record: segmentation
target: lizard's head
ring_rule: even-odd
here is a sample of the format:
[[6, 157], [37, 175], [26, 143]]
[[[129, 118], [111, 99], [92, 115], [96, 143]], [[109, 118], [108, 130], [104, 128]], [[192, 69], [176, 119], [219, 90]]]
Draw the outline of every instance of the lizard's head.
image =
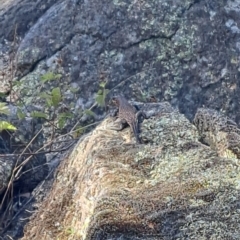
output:
[[114, 96], [111, 101], [114, 105], [119, 106], [120, 102], [122, 98], [122, 96], [118, 95], [119, 96]]

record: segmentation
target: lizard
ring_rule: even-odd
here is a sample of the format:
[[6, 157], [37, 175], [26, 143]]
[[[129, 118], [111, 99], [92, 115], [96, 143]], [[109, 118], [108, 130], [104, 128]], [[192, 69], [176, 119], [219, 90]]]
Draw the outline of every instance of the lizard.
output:
[[[123, 124], [127, 123], [130, 127], [135, 136], [136, 140], [137, 143], [141, 143], [141, 141], [139, 137], [139, 122], [138, 120], [141, 114], [145, 119], [145, 114], [141, 111], [137, 111], [136, 108], [129, 103], [126, 98], [120, 95], [112, 98], [112, 102], [118, 107], [118, 117], [120, 120], [122, 124]], [[123, 127], [121, 125], [118, 130], [122, 130]]]

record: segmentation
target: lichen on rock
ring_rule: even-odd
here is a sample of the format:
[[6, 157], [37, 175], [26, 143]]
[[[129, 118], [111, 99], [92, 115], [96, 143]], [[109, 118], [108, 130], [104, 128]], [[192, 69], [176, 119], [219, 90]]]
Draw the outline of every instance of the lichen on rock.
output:
[[112, 130], [110, 126], [114, 123], [114, 118], [108, 117], [94, 130], [83, 138], [72, 153], [61, 165], [51, 192], [26, 228], [24, 239], [56, 239], [116, 239], [120, 237], [134, 239], [185, 239], [190, 237], [194, 239], [211, 237], [224, 239], [228, 236], [234, 236], [234, 232], [240, 230], [236, 222], [236, 217], [225, 219], [230, 214], [239, 215], [236, 200], [239, 195], [239, 164], [236, 158], [225, 158], [218, 155], [217, 151], [201, 143], [197, 128], [175, 109], [165, 103], [142, 104], [141, 106], [149, 117], [141, 123], [141, 137], [145, 144], [135, 144], [129, 127], [120, 132]]
[[212, 148], [217, 151], [219, 155], [223, 157], [227, 157], [240, 158], [240, 130], [235, 122], [228, 117], [217, 111], [212, 109], [203, 108], [199, 108], [196, 114], [194, 119], [194, 123], [197, 127], [202, 141], [209, 145]]

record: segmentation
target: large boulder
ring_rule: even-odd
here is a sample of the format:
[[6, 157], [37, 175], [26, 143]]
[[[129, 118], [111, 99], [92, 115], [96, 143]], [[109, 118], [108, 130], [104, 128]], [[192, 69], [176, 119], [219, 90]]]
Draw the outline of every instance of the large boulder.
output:
[[[197, 108], [203, 105], [223, 111], [239, 123], [239, 89], [238, 85], [239, 67], [239, 37], [240, 31], [238, 27], [240, 23], [239, 9], [240, 5], [238, 1], [217, 0], [209, 1], [186, 0], [182, 1], [143, 1], [139, 2], [119, 1], [84, 1], [80, 0], [46, 1], [37, 1], [25, 0], [20, 3], [10, 1], [2, 6], [2, 17], [0, 17], [2, 47], [3, 71], [8, 73], [7, 56], [9, 52], [16, 57], [14, 72], [22, 84], [15, 89], [26, 103], [33, 102], [38, 105], [41, 99], [35, 92], [43, 86], [39, 76], [49, 71], [57, 72], [62, 74], [62, 79], [57, 82], [51, 82], [51, 86], [60, 86], [64, 97], [64, 103], [76, 113], [76, 108], [84, 109], [94, 104], [94, 94], [98, 90], [100, 81], [108, 81], [107, 89], [115, 87], [116, 91], [123, 90], [129, 97], [133, 97], [140, 101], [145, 101], [153, 96], [159, 100], [166, 100], [179, 107], [181, 112], [186, 114], [188, 118], [192, 119]], [[16, 26], [15, 37], [13, 33]]]
[[[239, 160], [236, 156], [231, 158], [221, 157], [217, 150], [201, 143], [198, 129], [181, 114], [166, 103], [142, 105], [142, 108], [150, 118], [144, 120], [141, 124], [141, 137], [144, 144], [136, 144], [129, 127], [120, 132], [111, 129], [115, 123], [113, 118], [107, 118], [93, 131], [84, 137], [69, 156], [62, 162], [51, 191], [25, 229], [23, 240], [32, 239], [41, 239], [45, 240], [58, 239], [163, 239], [237, 239], [239, 228], [239, 183]], [[207, 116], [202, 114], [202, 121], [207, 125], [212, 123], [206, 122]], [[221, 151], [228, 152], [227, 147]], [[212, 132], [216, 138], [218, 133]]]

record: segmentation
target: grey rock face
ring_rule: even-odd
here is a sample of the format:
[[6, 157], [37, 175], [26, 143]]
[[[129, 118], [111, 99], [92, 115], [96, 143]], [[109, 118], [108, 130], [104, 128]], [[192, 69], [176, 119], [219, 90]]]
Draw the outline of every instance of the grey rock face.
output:
[[[197, 108], [203, 105], [224, 111], [239, 123], [239, 88], [238, 79], [240, 68], [238, 59], [240, 48], [240, 32], [238, 28], [240, 24], [239, 10], [240, 2], [223, 0], [203, 1], [188, 0], [180, 1], [143, 1], [139, 2], [119, 1], [82, 1], [78, 0], [48, 1], [40, 1], [34, 2], [26, 0], [4, 8], [0, 21], [4, 30], [0, 31], [0, 37], [4, 44], [4, 39], [12, 40], [12, 34], [15, 24], [18, 23], [17, 58], [17, 63], [18, 76], [25, 85], [36, 89], [40, 84], [38, 80], [34, 81], [33, 77], [49, 70], [63, 73], [64, 83], [62, 87], [64, 93], [70, 89], [71, 82], [77, 83], [78, 94], [87, 102], [98, 89], [99, 81], [108, 81], [108, 89], [124, 81], [116, 90], [122, 89], [127, 95], [140, 101], [154, 95], [158, 100], [166, 100], [179, 107], [182, 112], [192, 119]], [[69, 97], [66, 104], [76, 100], [75, 96]], [[23, 94], [26, 102], [30, 98]], [[55, 63], [61, 61], [60, 65]]]
[[0, 22], [1, 26], [0, 35], [0, 39], [6, 39], [13, 42], [15, 30], [18, 36], [23, 37], [26, 33], [37, 21], [45, 12], [49, 8], [58, 1], [56, 0], [37, 1], [21, 0], [12, 1], [10, 0], [2, 0], [0, 8]]

